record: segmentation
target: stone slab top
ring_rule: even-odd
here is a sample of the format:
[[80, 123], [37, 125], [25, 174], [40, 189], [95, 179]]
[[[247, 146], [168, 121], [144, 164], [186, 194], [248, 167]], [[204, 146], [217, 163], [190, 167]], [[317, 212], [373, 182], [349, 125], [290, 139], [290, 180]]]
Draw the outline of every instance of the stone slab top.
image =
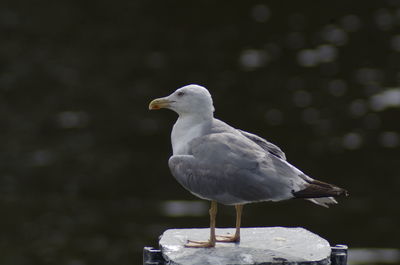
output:
[[[328, 241], [313, 233], [303, 228], [297, 227], [256, 227], [252, 228], [241, 228], [241, 239], [240, 243], [227, 243], [217, 242], [215, 248], [188, 248], [184, 246], [188, 239], [200, 241], [205, 241], [209, 239], [209, 228], [182, 229], [173, 229], [167, 230], [161, 235], [159, 243], [162, 254], [167, 263], [171, 265], [229, 265], [274, 264], [329, 264], [331, 251], [330, 245]], [[224, 235], [233, 234], [236, 230], [229, 228], [220, 228], [215, 230], [217, 235]]]

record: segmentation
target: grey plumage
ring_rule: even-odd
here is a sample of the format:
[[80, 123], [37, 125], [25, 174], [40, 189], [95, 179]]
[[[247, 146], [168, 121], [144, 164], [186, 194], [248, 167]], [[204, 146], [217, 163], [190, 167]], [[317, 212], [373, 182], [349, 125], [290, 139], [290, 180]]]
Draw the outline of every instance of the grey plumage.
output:
[[266, 151], [284, 160], [286, 160], [286, 157], [284, 152], [277, 146], [258, 136], [239, 129], [238, 130], [239, 132], [257, 144]]
[[170, 158], [169, 163], [170, 170], [179, 183], [192, 193], [204, 199], [214, 200], [220, 203], [230, 205], [264, 201], [276, 201], [288, 199], [295, 197], [292, 193], [305, 189], [308, 182], [302, 177], [304, 173], [287, 163], [283, 152], [276, 146], [257, 136], [234, 128], [214, 118], [212, 123], [205, 127], [201, 137], [197, 137], [190, 142], [187, 155], [175, 155]]

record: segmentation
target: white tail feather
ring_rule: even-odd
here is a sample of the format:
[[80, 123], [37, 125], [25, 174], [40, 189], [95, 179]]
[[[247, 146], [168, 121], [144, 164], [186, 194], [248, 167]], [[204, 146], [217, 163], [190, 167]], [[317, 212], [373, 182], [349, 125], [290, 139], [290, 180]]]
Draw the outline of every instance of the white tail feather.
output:
[[306, 199], [316, 204], [324, 207], [329, 208], [329, 204], [337, 204], [337, 201], [332, 197], [321, 197], [323, 198], [318, 198]]

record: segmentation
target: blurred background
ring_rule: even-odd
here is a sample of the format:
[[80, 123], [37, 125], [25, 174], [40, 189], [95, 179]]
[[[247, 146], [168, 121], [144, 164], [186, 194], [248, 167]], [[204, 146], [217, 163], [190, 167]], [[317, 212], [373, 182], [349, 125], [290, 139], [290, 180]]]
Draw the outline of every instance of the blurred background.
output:
[[[0, 4], [0, 214], [0, 264], [63, 264], [67, 265], [106, 264], [140, 264], [143, 246], [157, 246], [158, 236], [167, 228], [208, 227], [208, 202], [199, 200], [183, 189], [169, 173], [167, 161], [171, 153], [170, 132], [177, 115], [170, 111], [148, 112], [148, 103], [154, 98], [168, 95], [178, 87], [192, 83], [207, 86], [214, 98], [215, 116], [234, 126], [257, 134], [280, 146], [286, 153], [288, 160], [309, 175], [348, 189], [351, 197], [340, 199], [339, 205], [326, 209], [301, 200], [254, 204], [244, 207], [243, 226], [302, 226], [325, 237], [332, 244], [347, 244], [352, 248], [398, 248], [400, 192], [400, 1], [252, 1], [146, 1], [142, 0], [92, 1], [63, 0], [57, 1], [2, 0]], [[232, 227], [234, 223], [234, 208], [221, 206], [217, 223], [221, 227]], [[400, 254], [395, 251], [389, 262], [398, 262]]]

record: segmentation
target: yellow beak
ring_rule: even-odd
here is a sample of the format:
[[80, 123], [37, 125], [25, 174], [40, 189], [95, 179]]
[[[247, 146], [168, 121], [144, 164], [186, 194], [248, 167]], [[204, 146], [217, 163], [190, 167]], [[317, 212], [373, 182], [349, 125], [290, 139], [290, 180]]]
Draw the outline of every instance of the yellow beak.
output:
[[173, 101], [170, 100], [166, 98], [157, 98], [150, 102], [149, 106], [149, 110], [155, 110], [163, 108], [168, 108]]

